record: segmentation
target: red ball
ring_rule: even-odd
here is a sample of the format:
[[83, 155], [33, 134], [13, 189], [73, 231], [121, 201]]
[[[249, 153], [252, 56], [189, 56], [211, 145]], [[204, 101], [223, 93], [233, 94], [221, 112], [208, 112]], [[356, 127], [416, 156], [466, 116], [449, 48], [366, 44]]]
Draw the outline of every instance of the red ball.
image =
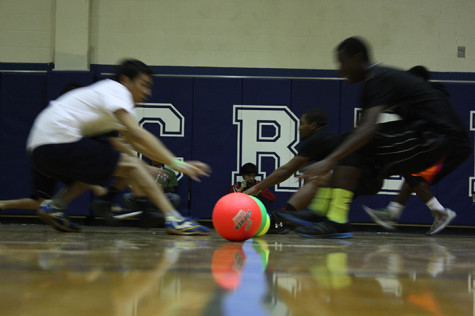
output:
[[230, 193], [220, 198], [215, 205], [212, 216], [214, 227], [219, 234], [224, 238], [230, 241], [243, 241], [255, 236], [259, 229], [263, 220], [261, 210], [257, 202], [250, 196], [246, 194], [236, 192], [238, 193]]

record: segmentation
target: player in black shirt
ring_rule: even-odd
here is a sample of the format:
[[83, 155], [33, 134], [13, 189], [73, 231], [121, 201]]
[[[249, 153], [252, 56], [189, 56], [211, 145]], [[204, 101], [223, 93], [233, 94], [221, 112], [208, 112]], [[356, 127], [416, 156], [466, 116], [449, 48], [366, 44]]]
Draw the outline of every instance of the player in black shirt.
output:
[[[378, 209], [373, 209], [363, 206], [368, 215], [377, 223], [383, 227], [390, 230], [394, 230], [396, 222], [404, 209], [407, 201], [410, 197], [412, 192], [415, 192], [420, 199], [426, 204], [431, 211], [434, 218], [433, 224], [426, 234], [433, 235], [439, 232], [443, 229], [456, 217], [456, 213], [452, 210], [441, 205], [431, 190], [430, 185], [435, 183], [458, 166], [468, 157], [469, 153], [467, 149], [465, 153], [458, 151], [450, 151], [436, 164], [420, 173], [407, 176], [404, 183], [401, 188], [399, 193], [395, 200], [391, 201], [386, 208]], [[448, 99], [449, 93], [442, 84], [429, 81], [430, 77], [429, 71], [423, 66], [414, 66], [407, 72], [420, 78]], [[468, 147], [462, 144], [467, 144], [469, 138], [467, 130], [462, 129], [463, 123], [453, 108], [448, 108], [452, 113], [453, 121], [458, 123], [456, 124], [459, 131], [459, 141], [464, 149]]]
[[[271, 174], [260, 182], [245, 191], [246, 194], [255, 195], [267, 188], [283, 182], [310, 162], [322, 160], [337, 147], [340, 142], [340, 136], [331, 132], [327, 128], [327, 118], [325, 113], [322, 109], [317, 108], [306, 111], [301, 117], [299, 127], [300, 134], [302, 141], [298, 150], [298, 154], [288, 162], [272, 172]], [[319, 186], [318, 181], [306, 181], [303, 187], [298, 190], [287, 202], [283, 209], [293, 212], [301, 209], [310, 204]], [[284, 233], [288, 231], [283, 225], [274, 212], [270, 212], [271, 218], [271, 224], [270, 233]], [[319, 189], [319, 194], [324, 194], [325, 189]], [[314, 213], [308, 213], [311, 217]]]
[[[337, 48], [336, 52], [341, 74], [348, 79], [349, 83], [363, 82], [362, 92], [360, 104], [363, 110], [359, 125], [343, 142], [340, 146], [324, 159], [306, 168], [304, 178], [315, 179], [333, 170], [331, 199], [327, 214], [328, 220], [313, 225], [296, 228], [303, 237], [326, 238], [347, 238], [353, 236], [348, 221], [349, 206], [354, 196], [362, 170], [371, 170], [382, 179], [394, 175], [408, 175], [419, 172], [433, 165], [450, 151], [457, 151], [464, 155], [471, 147], [463, 138], [462, 128], [453, 117], [447, 99], [426, 83], [401, 70], [371, 64], [367, 48], [364, 42], [359, 38], [351, 37], [342, 42]], [[398, 114], [403, 120], [378, 125], [380, 114], [388, 111]]]

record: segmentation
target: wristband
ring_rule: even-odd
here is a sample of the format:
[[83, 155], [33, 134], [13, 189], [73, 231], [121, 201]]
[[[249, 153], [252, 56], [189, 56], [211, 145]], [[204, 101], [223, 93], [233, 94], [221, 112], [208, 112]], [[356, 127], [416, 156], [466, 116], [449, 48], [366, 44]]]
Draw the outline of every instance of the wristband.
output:
[[170, 167], [175, 170], [180, 169], [186, 164], [185, 162], [177, 158], [176, 158], [171, 162]]

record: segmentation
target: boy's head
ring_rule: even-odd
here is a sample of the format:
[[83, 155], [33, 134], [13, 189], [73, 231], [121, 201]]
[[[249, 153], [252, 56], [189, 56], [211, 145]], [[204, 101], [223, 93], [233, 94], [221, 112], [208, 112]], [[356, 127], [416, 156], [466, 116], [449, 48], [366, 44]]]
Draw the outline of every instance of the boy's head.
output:
[[370, 64], [370, 59], [368, 46], [363, 39], [356, 37], [349, 37], [338, 45], [336, 51], [336, 55], [339, 66], [339, 71], [343, 77], [347, 78], [350, 83], [364, 81], [368, 67]]
[[301, 139], [306, 139], [312, 135], [316, 130], [326, 126], [327, 124], [327, 118], [324, 110], [318, 108], [314, 108], [316, 109], [311, 109], [306, 111], [301, 117], [299, 126], [299, 130]]
[[151, 96], [151, 87], [153, 82], [152, 79], [153, 72], [150, 67], [138, 60], [134, 59], [128, 59], [121, 62], [121, 64], [116, 67], [115, 73], [113, 79], [127, 87], [127, 89], [131, 92], [133, 99], [134, 103], [144, 102], [147, 98]]
[[423, 66], [419, 65], [417, 66], [415, 66], [408, 70], [407, 72], [411, 74], [421, 78], [426, 81], [429, 81], [430, 77], [430, 74], [427, 68]]
[[258, 171], [258, 169], [256, 165], [251, 163], [246, 163], [241, 167], [240, 174], [243, 178], [245, 180], [254, 180], [257, 175]]

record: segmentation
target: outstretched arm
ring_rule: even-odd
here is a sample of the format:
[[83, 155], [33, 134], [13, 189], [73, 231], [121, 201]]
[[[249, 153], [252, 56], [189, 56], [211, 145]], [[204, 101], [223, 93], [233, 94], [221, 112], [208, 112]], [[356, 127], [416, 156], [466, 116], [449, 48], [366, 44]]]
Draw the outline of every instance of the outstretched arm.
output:
[[309, 161], [308, 157], [296, 156], [289, 161], [289, 162], [275, 170], [267, 177], [263, 180], [252, 187], [246, 190], [244, 193], [252, 195], [256, 195], [264, 189], [272, 186], [282, 182], [289, 178], [293, 174], [306, 165]]
[[359, 149], [371, 141], [374, 137], [378, 129], [378, 120], [379, 116], [386, 108], [386, 106], [375, 106], [364, 111], [359, 126], [353, 130], [353, 131], [340, 146], [324, 159], [305, 168], [303, 178], [311, 178], [326, 174], [336, 166], [340, 160]]
[[193, 162], [187, 163], [178, 161], [172, 153], [161, 141], [152, 134], [138, 125], [134, 117], [125, 110], [121, 109], [113, 113], [126, 129], [125, 131], [121, 131], [121, 133], [132, 147], [136, 150], [154, 161], [161, 162], [172, 167], [173, 169], [186, 174], [193, 179], [199, 181], [198, 176], [207, 176], [210, 171], [209, 165], [199, 162]]

